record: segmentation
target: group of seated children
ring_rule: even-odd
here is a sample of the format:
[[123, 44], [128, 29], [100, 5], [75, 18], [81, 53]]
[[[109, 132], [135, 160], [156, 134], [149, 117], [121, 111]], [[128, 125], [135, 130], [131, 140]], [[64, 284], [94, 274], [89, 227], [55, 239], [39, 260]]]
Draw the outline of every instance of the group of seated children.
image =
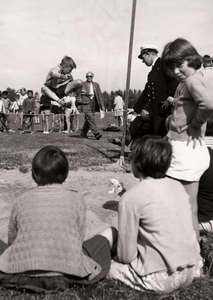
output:
[[135, 177], [139, 179], [139, 183], [123, 194], [119, 203], [118, 216], [118, 229], [110, 227], [88, 240], [84, 241], [86, 226], [86, 205], [82, 195], [71, 186], [68, 190], [63, 184], [68, 175], [69, 167], [66, 155], [56, 146], [44, 146], [34, 157], [32, 163], [32, 176], [38, 186], [17, 197], [13, 205], [9, 222], [8, 239], [8, 245], [0, 240], [0, 285], [7, 287], [37, 291], [45, 291], [64, 290], [75, 284], [92, 284], [103, 278], [109, 273], [110, 277], [119, 280], [136, 289], [143, 291], [151, 290], [163, 293], [168, 293], [182, 287], [188, 286], [196, 276], [200, 274], [201, 263], [200, 250], [193, 224], [189, 197], [181, 183], [164, 176], [170, 165], [172, 154], [172, 148], [169, 142], [159, 137], [145, 136], [134, 143], [132, 151], [132, 170]]

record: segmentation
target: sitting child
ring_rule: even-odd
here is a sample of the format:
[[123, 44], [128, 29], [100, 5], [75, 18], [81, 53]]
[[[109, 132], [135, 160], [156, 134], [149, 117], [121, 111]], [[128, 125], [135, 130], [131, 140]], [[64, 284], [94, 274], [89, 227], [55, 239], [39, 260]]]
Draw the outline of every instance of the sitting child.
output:
[[91, 284], [101, 279], [108, 273], [111, 262], [111, 254], [110, 249], [113, 245], [112, 234], [116, 230], [112, 227], [108, 228], [99, 235], [95, 236], [87, 241], [83, 242], [86, 226], [86, 203], [82, 196], [75, 190], [65, 188], [63, 184], [68, 175], [69, 167], [67, 159], [65, 155], [58, 147], [52, 146], [44, 146], [34, 157], [32, 163], [32, 176], [38, 186], [29, 190], [17, 198], [13, 206], [9, 223], [8, 240], [8, 246], [0, 239], [0, 285], [7, 287], [40, 291], [65, 290], [75, 283], [82, 284]]
[[170, 165], [172, 154], [172, 148], [169, 142], [159, 137], [151, 136], [144, 136], [134, 142], [131, 155], [132, 157], [132, 169], [134, 176], [140, 180], [138, 184], [123, 194], [119, 203], [118, 212], [118, 231], [117, 254], [116, 260], [112, 262], [109, 275], [113, 278], [117, 279], [138, 290], [144, 291], [151, 290], [158, 292], [167, 293], [171, 292], [179, 288], [188, 286], [192, 281], [194, 277], [199, 275], [202, 261], [199, 253], [200, 249], [193, 226], [189, 197], [181, 183], [165, 176], [165, 174]]

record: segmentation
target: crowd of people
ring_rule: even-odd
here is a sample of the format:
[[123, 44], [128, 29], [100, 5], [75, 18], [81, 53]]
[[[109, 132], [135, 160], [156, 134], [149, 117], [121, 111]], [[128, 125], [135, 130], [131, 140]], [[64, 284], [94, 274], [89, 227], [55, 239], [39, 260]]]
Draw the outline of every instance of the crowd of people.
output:
[[[207, 123], [212, 124], [213, 104], [213, 74], [211, 57], [206, 55], [202, 57], [190, 42], [181, 37], [165, 45], [161, 57], [158, 57], [158, 49], [150, 45], [142, 46], [138, 57], [143, 63], [152, 68], [143, 91], [131, 113], [135, 117], [130, 126], [131, 157], [132, 173], [140, 181], [122, 195], [118, 207], [118, 227], [110, 227], [89, 240], [84, 241], [86, 206], [81, 194], [73, 190], [65, 190], [63, 183], [68, 176], [69, 168], [67, 159], [62, 150], [54, 146], [46, 146], [37, 152], [32, 162], [32, 177], [38, 186], [18, 197], [13, 206], [9, 224], [8, 245], [0, 240], [0, 284], [7, 287], [49, 291], [59, 289], [64, 290], [74, 284], [91, 284], [98, 281], [107, 275], [141, 291], [153, 291], [163, 293], [169, 293], [183, 287], [187, 287], [195, 277], [201, 276], [203, 260], [200, 255], [200, 230], [213, 231], [212, 151], [205, 141]], [[93, 82], [94, 73], [90, 72], [86, 73], [86, 81], [73, 80], [71, 72], [76, 65], [71, 57], [65, 57], [58, 66], [50, 70], [42, 90], [40, 108], [45, 120], [54, 108], [57, 114], [61, 114], [61, 107], [65, 107], [67, 117], [76, 107], [80, 107], [86, 117], [80, 137], [86, 138], [89, 128], [97, 140], [102, 137], [95, 123], [94, 114], [97, 108], [105, 111], [99, 84]], [[27, 91], [27, 97], [23, 101], [23, 125], [26, 118], [30, 118], [30, 126], [33, 133], [32, 121], [35, 110], [32, 91]], [[115, 117], [122, 117], [122, 102], [117, 92], [115, 104], [116, 110]], [[48, 121], [44, 132], [49, 132]], [[122, 126], [122, 118], [119, 118], [119, 125]], [[210, 60], [210, 65], [205, 64]]]

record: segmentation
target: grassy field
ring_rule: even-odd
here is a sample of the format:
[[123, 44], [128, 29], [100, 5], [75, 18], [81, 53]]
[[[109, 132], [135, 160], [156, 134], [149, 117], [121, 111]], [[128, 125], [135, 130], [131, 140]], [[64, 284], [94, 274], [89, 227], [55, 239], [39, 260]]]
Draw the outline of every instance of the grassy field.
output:
[[[120, 132], [102, 131], [110, 124], [115, 123], [114, 118], [112, 113], [108, 113], [105, 119], [100, 120], [99, 115], [96, 115], [97, 123], [103, 135], [100, 141], [96, 141], [91, 133], [89, 133], [89, 139], [82, 139], [79, 137], [80, 131], [74, 133], [69, 136], [65, 134], [60, 134], [56, 131], [48, 135], [42, 133], [42, 128], [40, 124], [35, 125], [35, 135], [25, 134], [21, 135], [18, 130], [19, 124], [13, 124], [13, 116], [11, 116], [11, 128], [17, 131], [13, 134], [1, 133], [0, 160], [0, 168], [7, 169], [19, 168], [20, 172], [26, 172], [30, 170], [31, 161], [33, 156], [39, 149], [45, 145], [51, 144], [59, 146], [67, 155], [71, 169], [76, 171], [80, 168], [96, 168], [101, 170], [101, 166], [107, 164], [112, 164], [118, 161], [120, 156], [120, 147], [110, 144], [106, 139], [123, 134]], [[178, 291], [169, 295], [161, 295], [149, 292], [143, 293], [134, 290], [120, 283], [107, 278], [98, 283], [91, 286], [80, 286], [76, 285], [64, 292], [59, 291], [53, 294], [31, 294], [26, 291], [7, 290], [0, 287], [0, 300], [13, 299], [19, 300], [24, 299], [50, 300], [67, 299], [85, 300], [94, 299], [102, 300], [114, 299], [119, 300], [123, 299], [134, 300], [167, 299], [165, 300], [194, 299], [213, 299], [213, 280], [208, 271], [201, 278], [197, 278], [187, 289]], [[213, 252], [212, 242], [207, 248], [208, 253]], [[82, 127], [83, 121], [83, 116], [80, 116], [80, 128]], [[128, 156], [129, 150], [126, 149], [125, 155]], [[127, 167], [129, 162], [126, 160]]]

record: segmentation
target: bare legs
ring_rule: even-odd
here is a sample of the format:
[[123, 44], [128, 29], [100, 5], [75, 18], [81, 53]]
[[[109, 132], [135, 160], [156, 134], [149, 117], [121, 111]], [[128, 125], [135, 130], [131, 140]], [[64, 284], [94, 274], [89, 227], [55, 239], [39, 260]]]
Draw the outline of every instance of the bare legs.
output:
[[[66, 87], [64, 92], [65, 94], [66, 95], [72, 91], [75, 90], [76, 94], [76, 98], [81, 98], [82, 86], [83, 83], [82, 80], [78, 79], [77, 80], [71, 81], [67, 83]], [[55, 101], [59, 101], [59, 97], [55, 94], [55, 92], [51, 90], [51, 89], [46, 86], [43, 86], [41, 90], [46, 96]]]

